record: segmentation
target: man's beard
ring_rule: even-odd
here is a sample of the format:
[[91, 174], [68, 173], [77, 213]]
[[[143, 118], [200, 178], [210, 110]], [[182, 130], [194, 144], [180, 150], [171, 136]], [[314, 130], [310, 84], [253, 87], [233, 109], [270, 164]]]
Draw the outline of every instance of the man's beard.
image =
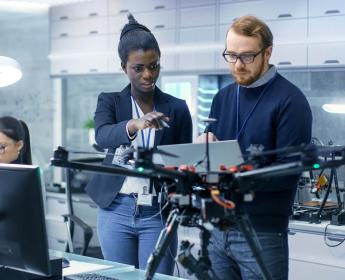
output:
[[235, 75], [233, 75], [236, 82], [237, 83], [240, 85], [247, 86], [253, 83], [259, 79], [262, 76], [265, 64], [265, 63], [266, 62], [262, 61], [259, 71], [253, 76], [249, 76], [248, 78], [242, 78], [244, 79], [237, 77], [236, 73]]

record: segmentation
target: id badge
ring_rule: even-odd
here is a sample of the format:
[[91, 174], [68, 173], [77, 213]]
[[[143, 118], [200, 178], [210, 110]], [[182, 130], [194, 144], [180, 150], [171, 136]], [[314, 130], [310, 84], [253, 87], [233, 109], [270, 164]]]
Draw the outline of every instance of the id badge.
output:
[[137, 203], [137, 205], [150, 206], [152, 206], [152, 199], [153, 195], [148, 192], [148, 188], [147, 186], [143, 186], [141, 190], [138, 194]]

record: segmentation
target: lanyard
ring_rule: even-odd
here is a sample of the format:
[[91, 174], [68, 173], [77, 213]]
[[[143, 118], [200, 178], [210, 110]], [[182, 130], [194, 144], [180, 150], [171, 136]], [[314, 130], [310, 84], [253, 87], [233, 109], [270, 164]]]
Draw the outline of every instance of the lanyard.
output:
[[[152, 128], [149, 128], [149, 130], [146, 144], [145, 146], [145, 142], [144, 131], [142, 130], [140, 130], [141, 134], [141, 138], [143, 147], [145, 149], [149, 149], [150, 140], [151, 132]], [[138, 118], [140, 118], [139, 109], [138, 111], [138, 106], [135, 100], [132, 98], [133, 101], [135, 106], [136, 113]]]
[[237, 115], [236, 122], [237, 120], [236, 127], [236, 140], [239, 140], [244, 131], [244, 129], [248, 121], [251, 117], [252, 116], [254, 111], [261, 100], [263, 96], [267, 91], [269, 87], [275, 79], [276, 75], [267, 83], [267, 84], [263, 90], [262, 91], [259, 97], [256, 102], [252, 108], [249, 112], [244, 121], [240, 129], [239, 128], [239, 116], [240, 102], [239, 98], [240, 90], [240, 85], [237, 85], [236, 99], [237, 111]]

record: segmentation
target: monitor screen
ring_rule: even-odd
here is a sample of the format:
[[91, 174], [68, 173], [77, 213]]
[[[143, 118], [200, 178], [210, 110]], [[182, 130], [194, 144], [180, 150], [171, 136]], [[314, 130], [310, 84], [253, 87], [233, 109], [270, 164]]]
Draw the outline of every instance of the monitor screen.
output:
[[30, 165], [0, 164], [0, 265], [8, 268], [38, 275], [50, 275], [50, 266], [43, 203], [40, 175], [39, 167]]

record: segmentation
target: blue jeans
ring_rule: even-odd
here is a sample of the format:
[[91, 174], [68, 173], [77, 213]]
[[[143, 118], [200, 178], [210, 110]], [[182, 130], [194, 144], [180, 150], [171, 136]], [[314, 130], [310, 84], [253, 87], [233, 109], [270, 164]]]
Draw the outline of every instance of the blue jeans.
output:
[[[155, 246], [161, 231], [164, 227], [166, 220], [161, 218], [159, 214], [153, 218], [149, 218], [161, 211], [159, 205], [155, 198], [152, 206], [137, 206], [135, 195], [118, 194], [110, 206], [107, 208], [99, 210], [97, 231], [102, 251], [104, 258], [111, 261], [133, 265], [137, 268], [145, 269], [149, 257]], [[169, 248], [161, 261], [157, 271], [159, 273], [168, 274], [172, 275], [174, 270], [174, 260], [177, 250], [177, 236], [176, 234]]]
[[[252, 253], [242, 233], [237, 230], [222, 231], [215, 229], [210, 240], [209, 251], [212, 267], [219, 279], [236, 280], [244, 279], [246, 280], [263, 279], [260, 270]], [[288, 244], [287, 233], [258, 232], [257, 235], [262, 248], [261, 253], [263, 260], [272, 276], [274, 280], [288, 280]]]

